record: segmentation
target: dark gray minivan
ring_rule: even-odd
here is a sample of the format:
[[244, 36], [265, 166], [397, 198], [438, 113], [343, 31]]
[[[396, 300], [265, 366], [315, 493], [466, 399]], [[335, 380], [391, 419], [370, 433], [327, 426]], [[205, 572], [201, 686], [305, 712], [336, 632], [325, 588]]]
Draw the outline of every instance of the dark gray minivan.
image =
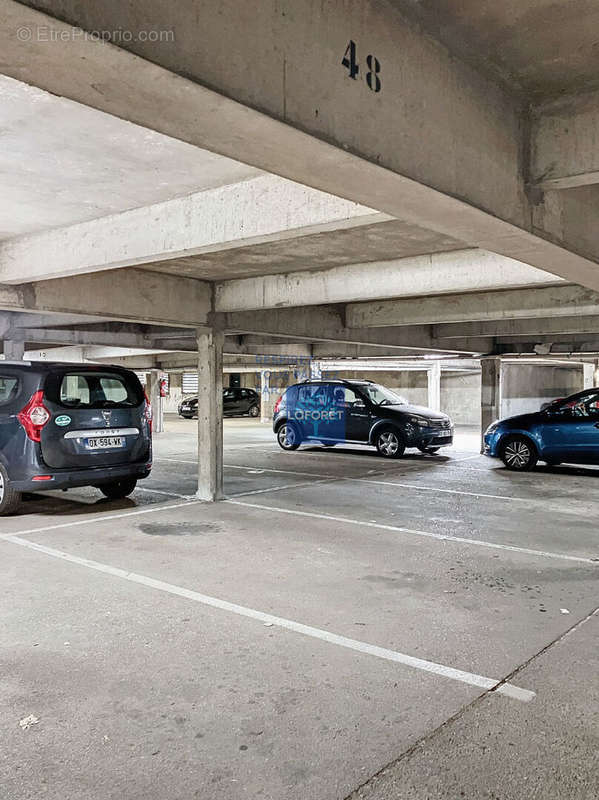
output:
[[22, 493], [93, 485], [109, 498], [123, 498], [133, 491], [138, 480], [149, 476], [152, 467], [151, 408], [139, 379], [132, 371], [118, 367], [88, 364], [0, 361], [0, 515], [12, 513], [18, 509]]

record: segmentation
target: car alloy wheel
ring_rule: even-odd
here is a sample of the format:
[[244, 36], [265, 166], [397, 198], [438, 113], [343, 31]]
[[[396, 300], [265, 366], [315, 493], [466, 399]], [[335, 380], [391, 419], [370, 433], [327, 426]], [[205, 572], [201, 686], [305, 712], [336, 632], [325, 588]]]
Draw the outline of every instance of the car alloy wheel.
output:
[[255, 418], [259, 416], [260, 410], [258, 406], [254, 404], [249, 410], [249, 416]]
[[532, 445], [522, 437], [514, 437], [507, 442], [503, 449], [502, 459], [506, 467], [511, 470], [520, 471], [525, 471], [531, 469], [536, 464], [537, 458]]
[[277, 441], [281, 448], [285, 450], [294, 450], [298, 448], [300, 444], [300, 439], [296, 427], [291, 424], [285, 423], [277, 430]]
[[398, 433], [392, 430], [385, 430], [378, 434], [376, 441], [376, 445], [377, 449], [381, 455], [387, 458], [397, 458], [401, 456], [405, 450], [405, 446]]

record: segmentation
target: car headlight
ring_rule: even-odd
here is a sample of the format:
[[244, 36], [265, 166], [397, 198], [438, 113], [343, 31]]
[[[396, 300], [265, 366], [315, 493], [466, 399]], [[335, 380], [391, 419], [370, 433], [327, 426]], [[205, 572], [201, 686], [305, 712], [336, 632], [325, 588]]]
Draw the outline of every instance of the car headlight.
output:
[[499, 426], [501, 420], [497, 420], [495, 421], [489, 425], [485, 432], [485, 436], [491, 434], [495, 432]]
[[432, 427], [432, 423], [427, 419], [420, 417], [416, 417], [414, 416], [409, 418], [409, 422], [416, 426], [421, 427]]

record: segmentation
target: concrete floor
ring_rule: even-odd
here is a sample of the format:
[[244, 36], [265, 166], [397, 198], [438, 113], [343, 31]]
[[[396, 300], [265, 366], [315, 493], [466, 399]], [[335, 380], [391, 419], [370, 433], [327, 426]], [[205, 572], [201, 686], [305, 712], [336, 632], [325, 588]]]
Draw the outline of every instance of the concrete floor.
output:
[[[211, 506], [194, 502], [195, 423], [169, 418], [166, 433], [156, 439], [154, 471], [128, 501], [110, 502], [91, 489], [41, 495], [26, 502], [21, 516], [2, 519], [0, 541], [3, 570], [2, 761], [0, 767], [2, 798], [66, 800], [236, 800], [240, 798], [303, 799], [478, 798], [596, 798], [599, 794], [597, 767], [599, 675], [597, 577], [599, 573], [598, 470], [563, 467], [517, 475], [478, 455], [476, 431], [460, 431], [454, 447], [432, 457], [414, 453], [392, 463], [363, 448], [305, 448], [286, 454], [277, 447], [269, 427], [244, 419], [225, 421], [226, 503]], [[31, 715], [39, 721], [24, 729], [18, 722]]]

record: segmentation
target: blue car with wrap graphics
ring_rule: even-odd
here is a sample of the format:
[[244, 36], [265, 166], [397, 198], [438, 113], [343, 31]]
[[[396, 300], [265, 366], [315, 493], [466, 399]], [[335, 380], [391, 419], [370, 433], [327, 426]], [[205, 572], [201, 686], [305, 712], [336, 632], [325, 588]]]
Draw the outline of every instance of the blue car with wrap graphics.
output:
[[518, 471], [532, 470], [540, 459], [550, 465], [563, 463], [599, 464], [599, 388], [591, 388], [554, 402], [539, 411], [493, 422], [486, 430], [483, 440], [483, 453], [488, 456], [501, 459], [508, 469]]
[[388, 458], [400, 458], [408, 447], [416, 448], [429, 455], [453, 443], [453, 424], [448, 416], [425, 407], [412, 405], [391, 390], [370, 381], [348, 380], [310, 380], [290, 386], [274, 405], [273, 429], [282, 450], [296, 450], [303, 442], [320, 443], [327, 447], [346, 442], [375, 446], [381, 456]]
[[151, 408], [136, 374], [124, 368], [90, 364], [0, 361], [0, 515], [13, 513], [18, 509], [22, 493], [94, 485], [108, 498], [123, 498], [134, 490], [137, 480], [149, 476], [152, 467]]

